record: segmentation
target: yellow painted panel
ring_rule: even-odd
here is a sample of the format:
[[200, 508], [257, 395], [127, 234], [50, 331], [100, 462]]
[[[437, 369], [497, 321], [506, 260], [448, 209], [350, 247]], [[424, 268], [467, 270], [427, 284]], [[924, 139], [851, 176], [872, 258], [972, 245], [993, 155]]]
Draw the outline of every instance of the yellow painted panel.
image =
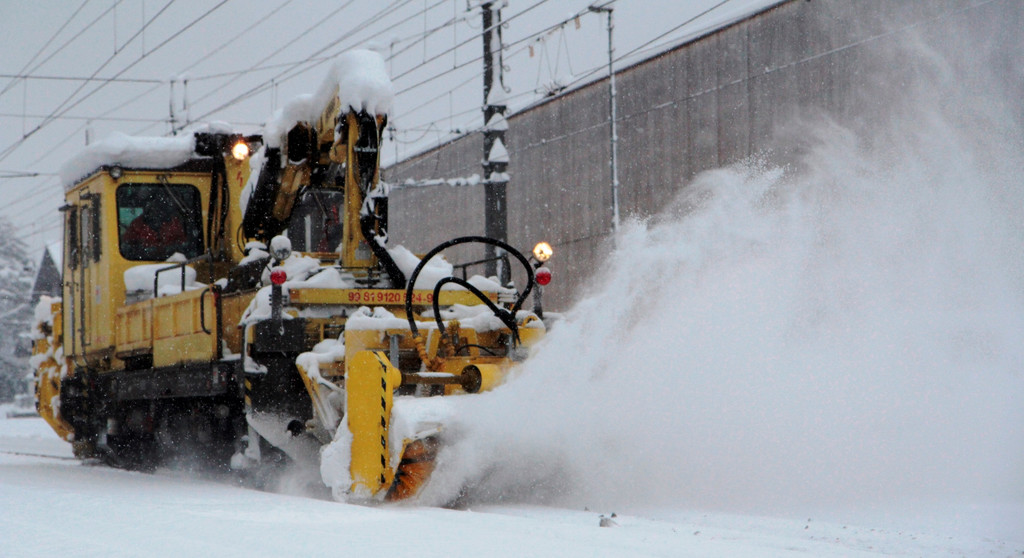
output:
[[215, 358], [215, 336], [202, 333], [187, 335], [181, 335], [164, 339], [154, 340], [154, 350], [153, 354], [154, 366], [158, 367], [188, 362], [209, 362]]
[[[242, 353], [242, 338], [241, 329], [238, 325], [242, 315], [255, 295], [256, 291], [233, 294], [221, 296], [222, 326], [222, 338], [231, 352], [237, 354]], [[207, 327], [212, 329], [212, 325]]]
[[[153, 300], [153, 350], [154, 366], [165, 366], [180, 362], [200, 362], [213, 360], [216, 354], [216, 313], [212, 292], [203, 290], [197, 290], [160, 298]], [[203, 332], [204, 322], [200, 310], [205, 310], [205, 325], [210, 333]], [[205, 297], [205, 309], [202, 302]]]
[[[380, 306], [395, 305], [404, 305], [405, 297], [405, 291], [401, 289], [291, 289], [289, 293], [290, 304], [299, 305], [326, 304], [355, 305], [376, 305]], [[439, 305], [446, 306], [455, 304], [470, 305], [482, 304], [481, 300], [468, 291], [442, 291], [439, 296]], [[413, 305], [424, 306], [432, 304], [433, 300], [433, 292], [426, 290], [413, 290]], [[484, 293], [489, 295], [492, 301], [496, 301], [498, 296], [494, 293]]]
[[116, 317], [116, 353], [124, 353], [152, 348], [152, 318], [153, 312], [151, 299], [119, 308]]
[[375, 495], [390, 487], [395, 474], [391, 469], [388, 442], [388, 432], [393, 400], [393, 390], [401, 384], [401, 373], [392, 366], [383, 352], [359, 351], [347, 359], [346, 388], [347, 423], [352, 435], [350, 471], [353, 482], [352, 493], [358, 495]]

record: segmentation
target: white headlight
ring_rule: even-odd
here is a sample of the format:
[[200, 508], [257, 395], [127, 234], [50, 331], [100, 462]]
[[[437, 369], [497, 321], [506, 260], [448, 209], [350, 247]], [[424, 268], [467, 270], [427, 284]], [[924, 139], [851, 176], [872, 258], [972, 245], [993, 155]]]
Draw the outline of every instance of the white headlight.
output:
[[271, 239], [270, 248], [270, 253], [272, 257], [279, 261], [282, 261], [288, 258], [292, 252], [292, 248], [290, 240], [287, 236], [279, 235]]
[[244, 141], [238, 141], [232, 148], [231, 152], [233, 157], [238, 160], [243, 160], [249, 156], [250, 150], [248, 144]]

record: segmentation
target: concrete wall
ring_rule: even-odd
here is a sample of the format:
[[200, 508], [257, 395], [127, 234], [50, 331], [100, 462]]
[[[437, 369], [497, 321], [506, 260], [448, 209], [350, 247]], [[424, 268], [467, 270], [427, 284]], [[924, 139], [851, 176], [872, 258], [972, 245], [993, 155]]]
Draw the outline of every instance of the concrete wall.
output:
[[[823, 115], [853, 129], [869, 128], [908, 101], [904, 87], [918, 75], [934, 71], [934, 54], [948, 62], [938, 65], [977, 89], [980, 96], [995, 86], [1021, 98], [1024, 88], [1019, 56], [1024, 50], [1024, 3], [1017, 0], [792, 0], [636, 65], [617, 71], [619, 146], [620, 203], [623, 216], [646, 218], [674, 199], [696, 173], [756, 156], [783, 161], [795, 155], [785, 136], [786, 127], [802, 118]], [[602, 80], [512, 115], [506, 143], [511, 157], [508, 196], [509, 242], [526, 250], [541, 238], [553, 243], [557, 254], [550, 264], [556, 279], [545, 292], [546, 308], [564, 309], [580, 294], [608, 249], [611, 227], [611, 201], [607, 80]], [[483, 233], [483, 186], [442, 186], [395, 188], [391, 200], [391, 239], [421, 253], [449, 237]], [[482, 136], [472, 134], [389, 168], [384, 175], [390, 183], [481, 174]], [[1003, 79], [993, 84], [986, 78], [994, 67]], [[480, 257], [480, 253], [452, 254], [454, 260]]]

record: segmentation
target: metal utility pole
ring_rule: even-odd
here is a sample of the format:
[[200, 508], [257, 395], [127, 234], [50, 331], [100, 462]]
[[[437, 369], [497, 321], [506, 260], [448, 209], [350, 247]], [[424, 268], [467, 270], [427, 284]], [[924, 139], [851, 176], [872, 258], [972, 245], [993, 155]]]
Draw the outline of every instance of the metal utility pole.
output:
[[[500, 7], [504, 0], [481, 2], [483, 21], [484, 102], [483, 111], [484, 120], [483, 167], [485, 194], [485, 236], [507, 242], [507, 211], [506, 196], [508, 181], [507, 171], [509, 160], [504, 138], [507, 125], [504, 114], [507, 107], [502, 86], [502, 51]], [[501, 250], [487, 244], [485, 249], [486, 271], [487, 276], [497, 275], [503, 285], [510, 281], [510, 269], [495, 259], [504, 255]]]
[[609, 103], [610, 141], [610, 161], [612, 208], [612, 228], [613, 238], [618, 231], [620, 223], [619, 192], [620, 186], [618, 177], [617, 152], [617, 120], [616, 97], [615, 74], [613, 68], [614, 57], [613, 40], [613, 8], [606, 6], [589, 6], [589, 10], [596, 13], [606, 13], [608, 18], [607, 24], [608, 40]]

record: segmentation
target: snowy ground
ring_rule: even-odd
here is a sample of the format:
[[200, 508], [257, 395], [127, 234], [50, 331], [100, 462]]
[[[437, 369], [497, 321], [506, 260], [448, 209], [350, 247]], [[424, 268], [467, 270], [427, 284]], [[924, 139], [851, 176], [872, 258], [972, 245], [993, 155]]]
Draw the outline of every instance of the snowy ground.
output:
[[[1014, 530], [1014, 519], [1024, 518], [1024, 504], [1003, 509], [917, 509], [859, 524], [810, 518], [758, 517], [680, 509], [664, 509], [631, 515], [619, 514], [610, 528], [599, 527], [600, 514], [610, 515], [613, 510], [576, 510], [524, 505], [494, 505], [466, 511], [404, 506], [364, 507], [284, 494], [266, 493], [164, 470], [152, 475], [81, 464], [70, 458], [70, 450], [39, 418], [0, 420], [0, 556], [265, 556], [379, 553], [425, 556], [846, 556], [1020, 556], [1024, 551], [1024, 533]], [[983, 512], [984, 522], [957, 515]]]

